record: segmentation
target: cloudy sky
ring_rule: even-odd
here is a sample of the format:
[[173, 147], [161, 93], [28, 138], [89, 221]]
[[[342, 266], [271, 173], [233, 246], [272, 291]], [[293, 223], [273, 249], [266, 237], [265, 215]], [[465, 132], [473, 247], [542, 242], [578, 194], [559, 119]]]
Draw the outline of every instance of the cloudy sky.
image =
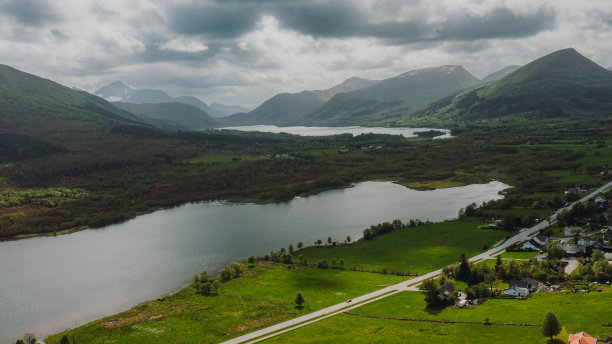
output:
[[549, 1], [527, 0], [389, 0], [330, 1], [272, 0], [186, 0], [168, 1], [146, 0], [0, 0], [0, 62], [58, 82], [92, 91], [115, 80], [122, 80], [138, 88], [163, 89], [171, 95], [193, 95], [208, 103], [238, 104], [253, 108], [276, 93], [328, 88], [353, 75], [378, 80], [410, 70], [459, 63], [479, 78], [509, 65], [523, 64], [556, 50], [571, 47], [605, 67], [612, 67], [612, 0], [559, 0]]

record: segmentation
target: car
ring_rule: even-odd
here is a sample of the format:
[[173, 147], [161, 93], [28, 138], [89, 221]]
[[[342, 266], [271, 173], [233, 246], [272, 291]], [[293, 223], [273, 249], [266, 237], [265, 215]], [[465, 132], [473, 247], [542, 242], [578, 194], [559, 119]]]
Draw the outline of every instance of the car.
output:
[[345, 302], [347, 303], [351, 303], [352, 301], [352, 299], [349, 299]]

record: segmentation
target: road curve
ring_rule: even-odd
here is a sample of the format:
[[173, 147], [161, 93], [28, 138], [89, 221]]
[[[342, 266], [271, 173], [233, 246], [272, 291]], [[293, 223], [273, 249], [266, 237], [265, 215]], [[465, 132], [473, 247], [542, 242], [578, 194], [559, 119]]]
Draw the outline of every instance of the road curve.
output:
[[[416, 290], [416, 285], [427, 279], [440, 275], [443, 269], [439, 269], [411, 279], [352, 299], [351, 304], [343, 303], [334, 305], [299, 317], [274, 325], [231, 339], [221, 344], [255, 343], [292, 330], [299, 328], [335, 315], [350, 309], [356, 308], [368, 303], [373, 302], [405, 290]], [[532, 227], [513, 236], [500, 245], [485, 252], [469, 258], [471, 262], [489, 258], [493, 256], [497, 253], [519, 242], [527, 240], [531, 235], [546, 227], [555, 220], [557, 215], [562, 211], [571, 209], [575, 204], [583, 202], [612, 187], [612, 181], [611, 181], [580, 199], [572, 204], [558, 210], [547, 220], [543, 220]]]

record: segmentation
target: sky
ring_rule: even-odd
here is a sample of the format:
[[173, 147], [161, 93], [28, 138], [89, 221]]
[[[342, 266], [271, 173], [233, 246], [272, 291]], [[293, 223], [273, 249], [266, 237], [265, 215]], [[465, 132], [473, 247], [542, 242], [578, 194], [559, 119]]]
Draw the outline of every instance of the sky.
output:
[[71, 87], [77, 87], [91, 92], [113, 81], [121, 80], [137, 88], [161, 89], [173, 96], [186, 95], [195, 96], [208, 103], [235, 104], [253, 108], [277, 93], [329, 88], [353, 76], [371, 79], [385, 79], [409, 70], [446, 65], [462, 65], [475, 76], [479, 78], [510, 65], [521, 65], [557, 50], [571, 47], [604, 67], [612, 67], [612, 0], [559, 0], [549, 1], [527, 0], [358, 0], [309, 1], [293, 0], [183, 0], [168, 1], [146, 0], [0, 0], [0, 62]]

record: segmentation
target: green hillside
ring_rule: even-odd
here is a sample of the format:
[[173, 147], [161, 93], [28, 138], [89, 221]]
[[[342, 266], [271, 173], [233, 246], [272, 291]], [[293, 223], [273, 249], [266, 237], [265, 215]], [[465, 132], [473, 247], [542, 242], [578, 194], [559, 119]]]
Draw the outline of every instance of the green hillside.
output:
[[138, 104], [119, 102], [114, 103], [114, 105], [129, 112], [146, 118], [173, 122], [185, 128], [193, 130], [198, 130], [215, 127], [221, 124], [207, 113], [194, 106], [182, 103], [175, 102], [150, 104]]
[[436, 68], [431, 68], [411, 71], [380, 82], [370, 87], [343, 94], [337, 94], [322, 107], [302, 120], [303, 124], [318, 125], [384, 125], [401, 123], [404, 118], [416, 111], [421, 110], [438, 99], [479, 84], [481, 82], [460, 66], [444, 66]]
[[25, 73], [6, 65], [0, 65], [0, 127], [2, 131], [28, 135], [40, 135], [59, 128], [80, 126], [76, 123], [86, 123], [97, 126], [108, 126], [129, 120], [133, 122], [137, 120], [135, 116], [117, 108], [103, 99], [85, 92], [76, 91], [49, 80]]
[[612, 113], [612, 73], [583, 56], [573, 49], [569, 48], [552, 53], [530, 63], [501, 79], [475, 90], [463, 93], [436, 108], [432, 107], [427, 114], [454, 119], [460, 118], [471, 119], [489, 118], [515, 114], [529, 116], [546, 117], [592, 115], [606, 115]]

